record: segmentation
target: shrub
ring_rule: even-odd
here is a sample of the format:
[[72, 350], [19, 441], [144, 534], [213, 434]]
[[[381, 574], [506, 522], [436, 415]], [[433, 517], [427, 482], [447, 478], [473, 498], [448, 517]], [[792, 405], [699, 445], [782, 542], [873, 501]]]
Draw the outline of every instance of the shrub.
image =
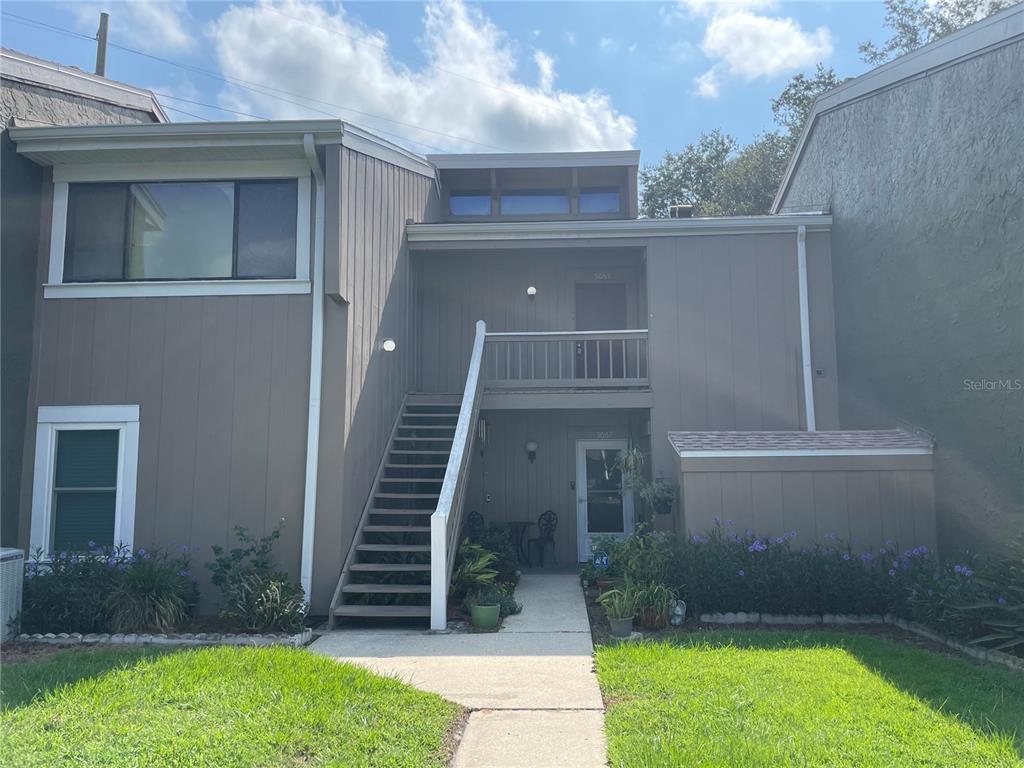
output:
[[235, 527], [235, 534], [240, 545], [228, 551], [219, 546], [213, 546], [214, 562], [206, 564], [212, 575], [212, 582], [220, 589], [222, 601], [220, 617], [239, 624], [250, 630], [298, 631], [303, 626], [308, 608], [302, 588], [291, 581], [287, 574], [274, 567], [272, 557], [273, 544], [280, 538], [280, 525], [270, 533], [257, 539], [251, 536], [244, 527]]
[[467, 612], [472, 605], [498, 605], [500, 618], [521, 613], [522, 605], [513, 599], [514, 585], [508, 584], [492, 584], [481, 586], [469, 592], [465, 601]]
[[483, 533], [477, 543], [484, 549], [494, 553], [495, 557], [492, 567], [497, 573], [495, 582], [514, 584], [518, 583], [519, 573], [519, 565], [515, 546], [508, 527], [500, 523], [490, 523]]
[[94, 548], [84, 553], [59, 552], [47, 560], [39, 550], [26, 565], [20, 630], [29, 633], [99, 633], [118, 631], [170, 630], [188, 618], [196, 603], [195, 581], [189, 573], [189, 558], [186, 552], [173, 555], [161, 550], [149, 552], [141, 548], [134, 552], [126, 546], [100, 548], [90, 544]]
[[449, 598], [456, 602], [462, 601], [472, 591], [484, 586], [493, 585], [498, 573], [494, 566], [498, 555], [486, 549], [480, 544], [474, 544], [467, 539], [462, 542], [457, 552], [450, 585]]

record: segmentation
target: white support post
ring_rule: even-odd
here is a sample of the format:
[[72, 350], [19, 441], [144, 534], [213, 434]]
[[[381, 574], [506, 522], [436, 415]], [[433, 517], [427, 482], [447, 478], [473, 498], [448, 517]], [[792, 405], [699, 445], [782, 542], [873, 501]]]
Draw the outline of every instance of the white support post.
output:
[[812, 365], [809, 320], [809, 301], [806, 248], [806, 228], [803, 224], [798, 227], [797, 242], [800, 328], [803, 383], [806, 429], [810, 432], [816, 431]]
[[447, 518], [434, 515], [431, 519], [431, 587], [430, 610], [430, 626], [432, 631], [444, 631], [447, 627], [447, 563], [448, 559], [447, 544]]

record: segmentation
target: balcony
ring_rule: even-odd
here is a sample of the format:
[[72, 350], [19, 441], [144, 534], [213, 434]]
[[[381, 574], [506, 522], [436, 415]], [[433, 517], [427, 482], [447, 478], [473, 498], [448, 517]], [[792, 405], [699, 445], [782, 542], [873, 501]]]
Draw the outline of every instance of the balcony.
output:
[[[487, 333], [482, 362], [485, 407], [602, 407], [645, 406], [649, 398], [647, 329], [601, 331]], [[539, 401], [537, 395], [550, 396]], [[623, 400], [619, 395], [633, 395]], [[525, 395], [530, 397], [517, 398], [512, 395]]]

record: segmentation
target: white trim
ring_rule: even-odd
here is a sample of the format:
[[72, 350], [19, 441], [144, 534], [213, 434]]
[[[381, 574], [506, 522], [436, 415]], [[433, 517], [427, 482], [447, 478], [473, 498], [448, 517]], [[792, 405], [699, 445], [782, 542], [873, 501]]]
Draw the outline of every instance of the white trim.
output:
[[629, 449], [629, 440], [624, 438], [615, 438], [611, 439], [580, 439], [575, 441], [576, 486], [577, 544], [579, 562], [587, 561], [592, 548], [592, 539], [596, 536], [619, 538], [625, 538], [635, 530], [635, 504], [632, 490], [623, 483], [622, 492], [623, 516], [623, 534], [607, 533], [591, 534], [587, 529], [587, 497], [585, 452], [589, 449], [602, 449], [615, 448], [624, 451]]
[[783, 203], [809, 137], [820, 116], [845, 105], [868, 97], [880, 91], [892, 88], [907, 80], [930, 75], [937, 71], [974, 57], [1011, 42], [1024, 35], [1024, 4], [1017, 4], [895, 59], [818, 96], [813, 103], [772, 205], [771, 212], [777, 214]]
[[806, 227], [802, 225], [798, 228], [797, 237], [797, 256], [800, 330], [801, 342], [802, 377], [804, 399], [806, 431], [811, 432], [816, 431], [815, 407], [814, 398], [809, 319], [809, 296], [807, 272], [806, 239]]
[[53, 171], [54, 181], [69, 182], [108, 182], [211, 181], [230, 181], [266, 178], [299, 178], [308, 177], [308, 168], [304, 162], [293, 160], [247, 160], [243, 161], [219, 161], [84, 163], [55, 165]]
[[343, 124], [342, 145], [352, 150], [419, 174], [437, 180], [434, 166], [422, 157], [348, 123]]
[[674, 237], [692, 235], [725, 234], [762, 234], [796, 232], [801, 225], [809, 231], [829, 231], [832, 220], [831, 215], [811, 214], [795, 214], [784, 216], [711, 217], [707, 218], [570, 221], [497, 221], [466, 223], [411, 224], [406, 227], [409, 243], [435, 243], [512, 240], [557, 240], [619, 238]]
[[51, 224], [50, 255], [48, 271], [48, 283], [53, 284], [58, 284], [62, 282], [63, 277], [69, 186], [67, 182], [55, 182], [53, 186], [53, 194], [51, 210]]
[[308, 402], [306, 459], [305, 464], [302, 533], [300, 565], [300, 582], [307, 600], [311, 600], [318, 478], [320, 431], [320, 403], [322, 391], [322, 371], [323, 363], [325, 258], [324, 253], [325, 225], [325, 178], [316, 151], [312, 134], [306, 134], [303, 143], [308, 169], [316, 179], [316, 201], [314, 235], [313, 278], [311, 321], [311, 347]]
[[878, 448], [876, 449], [842, 449], [742, 450], [677, 450], [678, 456], [682, 458], [743, 458], [766, 457], [807, 457], [830, 456], [885, 456], [908, 455], [930, 455], [934, 452], [929, 448]]
[[[48, 279], [43, 292], [44, 298], [88, 298], [306, 294], [310, 292], [309, 278], [311, 198], [309, 169], [307, 163], [287, 160], [239, 162], [133, 163], [63, 165], [54, 167], [54, 180]], [[262, 178], [297, 179], [295, 278], [95, 282], [63, 283], [69, 185], [76, 182], [241, 181]]]
[[[193, 296], [272, 295], [310, 294], [311, 287], [309, 279], [254, 279], [250, 280], [196, 280], [174, 281], [148, 281], [44, 284], [43, 296], [47, 299], [144, 297]], [[304, 263], [308, 272], [308, 258], [299, 262]]]
[[39, 406], [37, 420], [30, 536], [30, 551], [42, 550], [47, 554], [51, 553], [53, 514], [52, 507], [57, 435], [61, 431], [92, 429], [118, 430], [119, 435], [117, 481], [113, 538], [115, 545], [133, 546], [139, 438], [139, 405], [106, 405], [102, 406]]
[[539, 168], [639, 166], [640, 150], [623, 150], [617, 151], [511, 153], [437, 154], [427, 154], [426, 159], [439, 169]]

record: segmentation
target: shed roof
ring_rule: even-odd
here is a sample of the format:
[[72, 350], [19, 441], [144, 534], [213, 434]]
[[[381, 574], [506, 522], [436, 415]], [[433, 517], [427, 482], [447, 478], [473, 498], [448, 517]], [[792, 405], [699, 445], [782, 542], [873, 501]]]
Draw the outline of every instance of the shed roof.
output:
[[878, 430], [820, 431], [813, 432], [795, 431], [672, 431], [667, 436], [680, 458], [754, 457], [761, 456], [835, 456], [932, 454], [932, 445], [928, 439], [903, 430]]
[[440, 170], [461, 169], [533, 168], [548, 168], [608, 166], [638, 166], [640, 157], [639, 150], [609, 150], [603, 151], [543, 152], [519, 153], [427, 154], [426, 158]]

